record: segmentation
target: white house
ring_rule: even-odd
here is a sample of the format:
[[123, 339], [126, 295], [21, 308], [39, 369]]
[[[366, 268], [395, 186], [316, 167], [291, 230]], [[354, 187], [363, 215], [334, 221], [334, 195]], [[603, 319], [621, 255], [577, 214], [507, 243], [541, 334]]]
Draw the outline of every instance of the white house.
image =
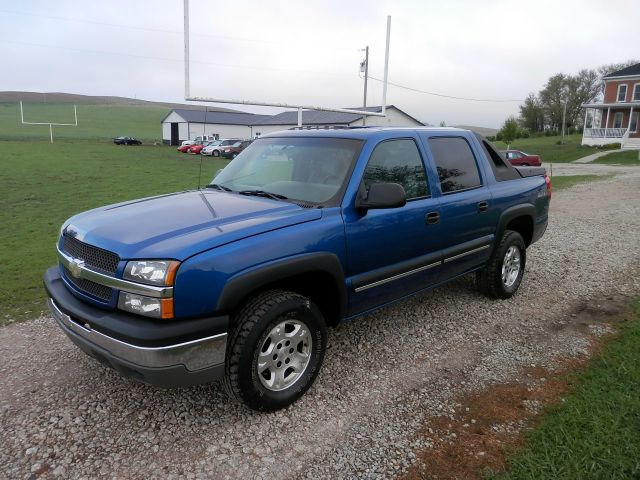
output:
[[[178, 145], [184, 140], [191, 140], [200, 135], [212, 135], [221, 138], [253, 138], [273, 132], [289, 129], [298, 125], [298, 111], [289, 111], [274, 115], [260, 115], [250, 113], [173, 109], [162, 121], [163, 144]], [[302, 127], [310, 127], [341, 126], [346, 127], [359, 126], [363, 125], [363, 115], [357, 114], [308, 110], [303, 110], [302, 115]], [[400, 126], [404, 127], [423, 126], [422, 123], [396, 107], [392, 105], [387, 107], [385, 117], [368, 116], [366, 120], [366, 126]], [[381, 112], [382, 108], [378, 106], [367, 107], [367, 111], [376, 112]]]
[[193, 140], [196, 136], [205, 135], [216, 136], [220, 138], [254, 138], [252, 125], [269, 116], [240, 112], [233, 112], [211, 111], [180, 109], [174, 109], [161, 121], [163, 144], [178, 145], [185, 140]]

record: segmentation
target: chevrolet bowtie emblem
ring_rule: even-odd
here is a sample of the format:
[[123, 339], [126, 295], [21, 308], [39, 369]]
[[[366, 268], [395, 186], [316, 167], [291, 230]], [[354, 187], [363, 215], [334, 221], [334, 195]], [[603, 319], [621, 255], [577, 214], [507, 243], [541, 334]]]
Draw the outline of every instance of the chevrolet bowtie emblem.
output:
[[71, 263], [70, 263], [68, 268], [73, 277], [78, 278], [79, 278], [82, 270], [85, 264], [84, 260], [76, 259], [72, 259]]

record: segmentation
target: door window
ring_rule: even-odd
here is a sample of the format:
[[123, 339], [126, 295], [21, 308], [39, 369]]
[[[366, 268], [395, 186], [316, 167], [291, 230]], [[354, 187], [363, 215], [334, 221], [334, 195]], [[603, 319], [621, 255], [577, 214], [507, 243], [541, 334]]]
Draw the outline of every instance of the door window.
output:
[[637, 132], [638, 122], [639, 116], [639, 112], [634, 112], [631, 118], [630, 126], [629, 130], [631, 131], [629, 132]]
[[621, 112], [616, 112], [614, 116], [613, 128], [620, 128], [622, 127], [623, 113]]
[[431, 137], [428, 142], [436, 164], [442, 192], [444, 194], [475, 188], [481, 185], [480, 177], [475, 158], [467, 141], [461, 137]]
[[392, 182], [402, 185], [405, 191], [407, 200], [425, 197], [429, 196], [429, 192], [423, 163], [417, 147], [414, 141], [409, 139], [386, 140], [375, 147], [364, 173], [363, 180], [367, 191], [372, 184]]

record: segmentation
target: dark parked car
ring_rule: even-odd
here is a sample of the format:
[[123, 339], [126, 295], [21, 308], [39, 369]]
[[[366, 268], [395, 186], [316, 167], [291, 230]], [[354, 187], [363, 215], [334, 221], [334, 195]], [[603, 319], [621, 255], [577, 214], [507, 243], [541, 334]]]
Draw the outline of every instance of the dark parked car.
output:
[[122, 136], [121, 137], [117, 137], [113, 139], [114, 144], [119, 145], [140, 145], [143, 143], [142, 142], [132, 137]]
[[221, 150], [222, 157], [227, 158], [234, 158], [248, 146], [253, 142], [249, 140], [247, 141], [238, 142]]
[[539, 156], [526, 153], [521, 151], [515, 150], [503, 150], [502, 152], [510, 163], [515, 166], [541, 166], [541, 161]]

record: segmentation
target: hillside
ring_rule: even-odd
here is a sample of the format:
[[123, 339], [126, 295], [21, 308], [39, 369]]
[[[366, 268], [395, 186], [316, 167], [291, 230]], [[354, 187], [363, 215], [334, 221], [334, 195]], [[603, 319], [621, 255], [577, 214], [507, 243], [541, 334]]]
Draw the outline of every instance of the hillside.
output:
[[[54, 139], [111, 141], [113, 137], [124, 135], [136, 137], [145, 142], [161, 142], [161, 122], [171, 109], [159, 106], [126, 105], [108, 104], [103, 105], [77, 104], [78, 126], [53, 126]], [[19, 104], [13, 103], [0, 103], [0, 140], [49, 140], [49, 125], [21, 125]], [[39, 122], [74, 123], [73, 105], [69, 103], [24, 103], [24, 121]]]
[[[16, 91], [0, 91], [0, 103], [16, 103], [20, 101], [35, 103], [52, 103], [56, 104], [63, 103], [94, 105], [118, 105], [141, 106], [148, 106], [161, 107], [169, 109], [179, 108], [188, 109], [201, 109], [204, 107], [197, 105], [176, 103], [158, 102], [114, 96], [92, 96], [60, 92], [38, 92]], [[240, 110], [208, 106], [209, 111], [232, 112], [237, 112]]]
[[456, 125], [453, 127], [458, 128], [465, 129], [473, 131], [479, 133], [480, 135], [487, 136], [492, 136], [496, 134], [499, 130], [494, 128], [484, 127], [473, 126], [463, 125]]

